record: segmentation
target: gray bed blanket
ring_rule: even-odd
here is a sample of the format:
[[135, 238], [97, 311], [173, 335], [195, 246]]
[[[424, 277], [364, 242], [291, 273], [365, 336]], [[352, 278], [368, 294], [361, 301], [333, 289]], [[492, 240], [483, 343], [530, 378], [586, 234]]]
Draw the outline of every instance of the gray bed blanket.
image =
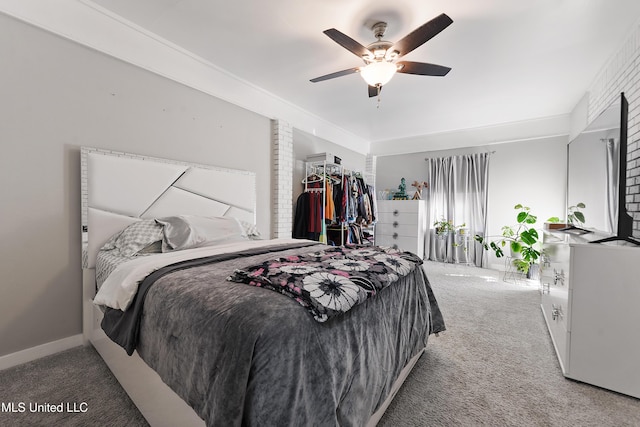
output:
[[[237, 252], [223, 253], [211, 256], [186, 260], [165, 266], [151, 273], [141, 282], [129, 308], [125, 312], [108, 307], [103, 307], [104, 314], [101, 325], [107, 336], [113, 341], [124, 348], [128, 355], [132, 355], [137, 346], [140, 329], [140, 322], [146, 296], [148, 291], [159, 278], [176, 271], [214, 263], [226, 260], [280, 251], [284, 247], [281, 245], [269, 246], [249, 249]], [[319, 243], [304, 241], [300, 243], [287, 245], [288, 249], [308, 247]]]
[[[323, 323], [317, 322], [294, 300], [272, 291], [225, 280], [233, 271], [273, 259], [274, 253], [268, 253], [229, 259], [172, 272], [161, 277], [148, 289], [141, 314], [137, 350], [148, 365], [211, 426], [362, 426], [388, 396], [395, 378], [410, 359], [425, 347], [429, 334], [444, 331], [444, 322], [423, 269], [418, 268], [349, 311]], [[288, 249], [275, 253], [279, 257], [316, 251], [324, 246], [313, 246], [305, 248]]]

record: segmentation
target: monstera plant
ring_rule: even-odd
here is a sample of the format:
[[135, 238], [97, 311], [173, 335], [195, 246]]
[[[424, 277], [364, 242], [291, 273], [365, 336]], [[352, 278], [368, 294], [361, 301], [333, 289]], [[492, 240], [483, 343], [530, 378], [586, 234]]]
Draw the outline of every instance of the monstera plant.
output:
[[540, 251], [537, 249], [539, 236], [537, 231], [533, 226], [537, 221], [537, 217], [531, 213], [529, 207], [518, 204], [513, 207], [516, 211], [516, 223], [513, 225], [507, 225], [502, 227], [502, 234], [492, 241], [480, 235], [475, 235], [475, 240], [482, 244], [486, 250], [493, 250], [497, 258], [503, 257], [507, 244], [513, 259], [513, 265], [520, 271], [525, 274], [529, 273], [531, 265], [535, 264], [540, 256]]

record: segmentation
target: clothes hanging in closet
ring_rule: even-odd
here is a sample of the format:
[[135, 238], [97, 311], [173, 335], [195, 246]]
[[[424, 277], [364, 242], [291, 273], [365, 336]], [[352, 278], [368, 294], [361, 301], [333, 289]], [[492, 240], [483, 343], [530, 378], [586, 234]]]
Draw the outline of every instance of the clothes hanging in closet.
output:
[[[359, 174], [344, 174], [338, 177], [326, 175], [321, 176], [314, 174], [307, 177], [305, 192], [300, 195], [296, 202], [293, 237], [324, 241], [327, 235], [327, 226], [336, 225], [344, 228], [345, 234], [341, 235], [337, 243], [363, 243], [362, 227], [374, 223], [376, 219], [376, 209], [373, 186], [367, 185]], [[348, 227], [354, 223], [359, 227]], [[330, 231], [335, 235], [335, 229]]]
[[373, 186], [367, 185], [362, 177], [356, 175], [354, 176], [345, 177], [347, 180], [345, 188], [349, 188], [349, 193], [343, 196], [343, 205], [347, 210], [346, 222], [356, 222], [367, 224], [373, 224], [376, 220], [376, 206], [374, 202], [375, 198], [375, 191]]
[[292, 237], [298, 239], [304, 239], [308, 238], [308, 233], [310, 214], [310, 203], [309, 199], [310, 193], [306, 192], [300, 194], [296, 202], [296, 204]]
[[294, 218], [293, 237], [314, 240], [321, 240], [325, 230], [324, 218], [330, 213], [333, 217], [335, 214], [329, 211], [333, 209], [333, 199], [326, 200], [323, 207], [324, 188], [322, 181], [307, 183], [307, 190], [300, 195], [296, 202], [296, 209]]

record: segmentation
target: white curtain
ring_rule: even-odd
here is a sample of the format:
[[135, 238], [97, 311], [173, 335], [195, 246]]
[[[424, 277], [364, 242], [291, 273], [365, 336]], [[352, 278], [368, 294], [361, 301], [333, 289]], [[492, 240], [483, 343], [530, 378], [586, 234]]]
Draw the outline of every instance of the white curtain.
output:
[[[467, 155], [425, 159], [427, 163], [427, 176], [429, 187], [425, 190], [428, 207], [427, 211], [429, 230], [427, 237], [425, 258], [438, 261], [462, 263], [471, 263], [481, 267], [483, 263], [483, 249], [474, 239], [475, 234], [484, 235], [486, 228], [487, 195], [489, 160], [489, 153], [479, 153]], [[435, 232], [434, 222], [442, 219], [450, 221], [456, 226], [465, 225], [453, 233], [438, 236]]]
[[608, 232], [615, 233], [617, 229], [618, 207], [618, 192], [619, 144], [616, 144], [614, 139], [609, 138], [606, 142], [606, 175], [607, 179], [606, 186], [606, 194], [607, 202], [605, 208], [605, 224]]

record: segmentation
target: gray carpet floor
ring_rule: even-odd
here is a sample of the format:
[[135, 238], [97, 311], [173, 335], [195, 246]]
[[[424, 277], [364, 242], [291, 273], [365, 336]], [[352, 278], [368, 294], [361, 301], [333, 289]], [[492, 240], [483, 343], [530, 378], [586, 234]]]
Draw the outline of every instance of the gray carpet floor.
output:
[[[48, 426], [55, 427], [124, 426], [133, 427], [149, 426], [93, 347], [79, 347], [8, 369], [0, 372], [0, 403], [14, 403], [14, 411], [20, 411], [19, 403], [24, 403], [24, 412], [14, 412], [0, 411], [0, 426]], [[63, 402], [63, 412], [31, 412], [30, 404], [47, 404], [58, 405]], [[87, 412], [67, 412], [66, 403], [71, 405], [70, 410], [75, 410]]]
[[430, 338], [426, 351], [397, 395], [379, 425], [386, 426], [640, 426], [640, 400], [567, 379], [563, 376], [540, 309], [540, 296], [537, 283], [524, 281], [505, 283], [496, 271], [451, 264], [427, 263], [426, 270], [447, 324], [447, 332]]
[[[427, 349], [382, 419], [379, 426], [640, 426], [640, 400], [567, 379], [562, 376], [539, 306], [540, 297], [536, 286], [525, 281], [507, 283], [500, 280], [497, 272], [459, 265], [427, 263], [426, 268], [449, 330], [437, 337], [431, 336]], [[0, 411], [0, 426], [143, 426], [147, 424], [93, 348], [80, 347], [0, 372], [0, 401], [4, 404], [26, 402], [25, 413]], [[57, 404], [67, 402], [87, 405], [85, 413], [29, 413], [29, 402]]]

